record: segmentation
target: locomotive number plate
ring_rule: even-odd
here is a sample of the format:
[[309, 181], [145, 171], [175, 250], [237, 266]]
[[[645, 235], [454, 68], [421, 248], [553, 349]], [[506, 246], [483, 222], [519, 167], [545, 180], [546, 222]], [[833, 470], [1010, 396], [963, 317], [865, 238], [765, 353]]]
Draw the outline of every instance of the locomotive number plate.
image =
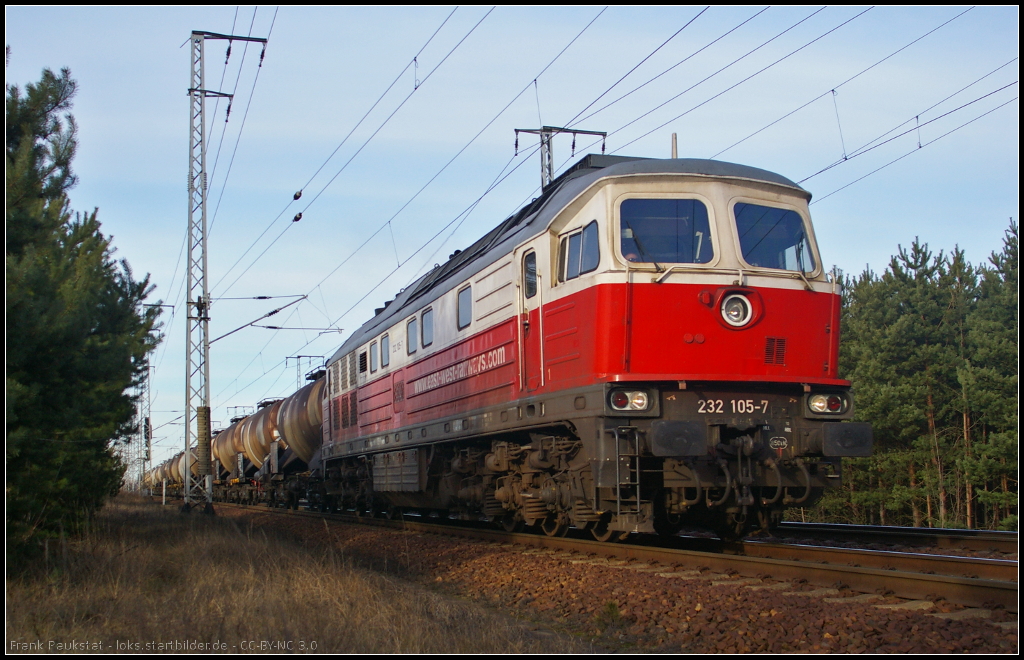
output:
[[728, 412], [735, 414], [745, 414], [758, 413], [767, 414], [769, 402], [768, 400], [740, 399], [700, 399], [698, 402], [698, 413], [705, 414], [722, 414]]

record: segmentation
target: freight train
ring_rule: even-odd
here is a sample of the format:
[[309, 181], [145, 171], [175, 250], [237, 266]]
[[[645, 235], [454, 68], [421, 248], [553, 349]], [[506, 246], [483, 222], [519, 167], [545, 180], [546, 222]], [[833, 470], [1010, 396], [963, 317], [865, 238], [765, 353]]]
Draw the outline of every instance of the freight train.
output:
[[[455, 253], [383, 306], [292, 397], [265, 403], [256, 414], [235, 421], [212, 439], [217, 499], [394, 515], [405, 510], [490, 520], [510, 531], [533, 525], [549, 535], [563, 535], [571, 527], [588, 530], [599, 540], [619, 540], [634, 532], [676, 533], [684, 526], [704, 527], [728, 539], [778, 523], [787, 507], [809, 506], [841, 482], [841, 457], [871, 455], [871, 426], [851, 421], [854, 405], [849, 382], [838, 378], [841, 285], [822, 265], [808, 211], [809, 193], [781, 175], [743, 165], [700, 159], [650, 159], [590, 154], [542, 189], [542, 194], [466, 249]], [[149, 481], [175, 480], [189, 464], [182, 455], [155, 469]]]

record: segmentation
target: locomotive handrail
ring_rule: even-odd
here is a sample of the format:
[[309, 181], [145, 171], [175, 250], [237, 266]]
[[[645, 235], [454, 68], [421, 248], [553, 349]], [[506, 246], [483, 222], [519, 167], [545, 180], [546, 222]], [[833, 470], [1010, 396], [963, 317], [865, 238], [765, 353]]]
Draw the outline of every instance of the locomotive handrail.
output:
[[726, 274], [739, 273], [738, 285], [742, 285], [743, 279], [750, 275], [802, 280], [808, 290], [815, 291], [803, 271], [782, 271], [774, 269], [747, 270], [742, 268], [705, 267], [698, 264], [676, 264], [662, 271], [650, 268], [636, 268], [637, 264], [629, 264], [626, 270], [637, 272], [649, 272], [658, 276], [652, 279], [652, 283], [661, 284], [674, 272], [697, 272], [707, 274]]

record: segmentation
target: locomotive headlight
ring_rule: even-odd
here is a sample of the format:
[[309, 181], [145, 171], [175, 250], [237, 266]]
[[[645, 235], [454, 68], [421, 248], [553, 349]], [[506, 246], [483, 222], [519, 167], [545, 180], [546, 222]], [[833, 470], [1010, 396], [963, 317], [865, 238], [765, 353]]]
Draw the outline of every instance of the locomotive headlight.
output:
[[817, 414], [838, 414], [847, 411], [847, 400], [843, 395], [837, 394], [816, 394], [808, 397], [808, 406], [811, 412]]
[[617, 390], [612, 392], [609, 399], [612, 408], [619, 411], [642, 411], [647, 410], [650, 402], [648, 393], [644, 391], [635, 391]]
[[751, 320], [752, 314], [752, 306], [746, 296], [739, 294], [732, 294], [724, 298], [721, 305], [721, 314], [726, 323], [735, 327], [740, 327], [745, 325]]

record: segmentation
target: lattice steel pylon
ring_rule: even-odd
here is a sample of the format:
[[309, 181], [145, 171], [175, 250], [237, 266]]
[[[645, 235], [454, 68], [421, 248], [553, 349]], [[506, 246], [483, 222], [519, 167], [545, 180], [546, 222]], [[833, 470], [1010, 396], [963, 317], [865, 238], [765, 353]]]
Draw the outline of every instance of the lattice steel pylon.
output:
[[[194, 504], [202, 504], [207, 511], [212, 511], [212, 477], [210, 454], [209, 318], [210, 302], [207, 280], [208, 251], [207, 246], [207, 194], [205, 98], [209, 97], [229, 98], [233, 95], [205, 89], [204, 45], [207, 39], [266, 43], [266, 39], [193, 31], [190, 40], [191, 83], [188, 92], [190, 99], [190, 136], [188, 194], [189, 198], [187, 239], [188, 243], [186, 292], [187, 328], [185, 388], [185, 457], [183, 511], [188, 511]], [[197, 471], [193, 479], [193, 428], [196, 439], [194, 456]]]
[[147, 358], [146, 367], [146, 372], [139, 386], [139, 400], [137, 405], [138, 417], [140, 423], [138, 435], [140, 441], [138, 445], [138, 489], [141, 494], [145, 489], [145, 478], [150, 466], [152, 450], [151, 396], [150, 389], [150, 366]]

